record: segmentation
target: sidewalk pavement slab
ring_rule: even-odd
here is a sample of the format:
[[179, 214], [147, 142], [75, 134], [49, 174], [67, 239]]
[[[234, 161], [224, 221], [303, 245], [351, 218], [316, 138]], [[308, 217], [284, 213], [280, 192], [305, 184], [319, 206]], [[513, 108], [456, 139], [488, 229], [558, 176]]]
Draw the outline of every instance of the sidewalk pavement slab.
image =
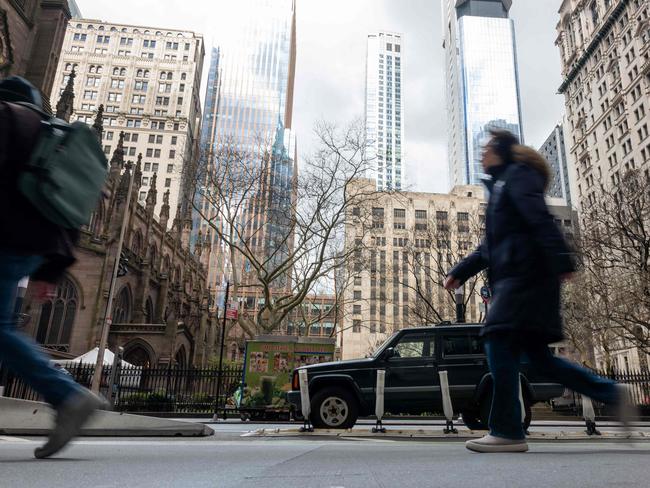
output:
[[[212, 436], [215, 430], [204, 424], [106, 411], [98, 411], [89, 421], [82, 430], [80, 436], [163, 436], [167, 437], [184, 436]], [[39, 435], [47, 435], [54, 424], [54, 412], [46, 403], [0, 397], [0, 435], [20, 435], [24, 436]]]

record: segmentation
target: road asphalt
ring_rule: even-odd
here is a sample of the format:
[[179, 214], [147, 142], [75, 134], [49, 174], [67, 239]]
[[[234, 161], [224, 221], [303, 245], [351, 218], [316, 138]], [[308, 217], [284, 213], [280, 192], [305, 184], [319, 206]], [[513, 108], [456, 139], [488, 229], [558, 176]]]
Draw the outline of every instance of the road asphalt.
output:
[[[25, 487], [45, 488], [165, 487], [252, 487], [308, 488], [438, 487], [523, 488], [550, 487], [595, 488], [606, 487], [647, 488], [650, 477], [650, 442], [634, 444], [605, 442], [596, 438], [581, 442], [534, 442], [526, 454], [478, 454], [467, 451], [461, 441], [444, 441], [368, 438], [261, 438], [242, 435], [260, 428], [288, 428], [286, 424], [255, 424], [230, 421], [209, 424], [217, 431], [215, 437], [158, 439], [152, 438], [82, 438], [53, 459], [40, 461], [33, 459], [32, 450], [43, 442], [44, 438], [0, 437], [0, 484], [2, 488]], [[561, 431], [582, 430], [581, 424], [536, 423], [531, 430]], [[617, 432], [613, 424], [600, 426], [604, 432]], [[421, 427], [398, 421], [400, 429]], [[646, 432], [650, 427], [646, 424], [636, 429]], [[429, 422], [427, 428], [439, 428], [435, 422]]]

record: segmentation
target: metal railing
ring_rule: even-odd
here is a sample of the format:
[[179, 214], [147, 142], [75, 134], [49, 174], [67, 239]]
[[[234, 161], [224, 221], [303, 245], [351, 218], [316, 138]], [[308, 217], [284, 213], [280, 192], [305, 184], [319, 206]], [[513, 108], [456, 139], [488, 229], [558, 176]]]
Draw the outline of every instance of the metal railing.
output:
[[[180, 368], [171, 366], [155, 368], [135, 367], [123, 367], [118, 370], [113, 388], [115, 398], [114, 409], [118, 411], [141, 413], [205, 413], [214, 413], [218, 406], [218, 412], [237, 410], [233, 396], [242, 383], [243, 367], [225, 367], [221, 371], [215, 368]], [[5, 386], [5, 396], [29, 400], [41, 400], [38, 394], [20, 379], [9, 373]], [[63, 365], [65, 373], [70, 375], [75, 381], [85, 387], [89, 388], [94, 372], [94, 364], [68, 364]], [[112, 366], [105, 366], [102, 372], [100, 393], [108, 397]], [[220, 391], [218, 403], [216, 399], [216, 390]], [[218, 381], [222, 385], [217, 389]]]

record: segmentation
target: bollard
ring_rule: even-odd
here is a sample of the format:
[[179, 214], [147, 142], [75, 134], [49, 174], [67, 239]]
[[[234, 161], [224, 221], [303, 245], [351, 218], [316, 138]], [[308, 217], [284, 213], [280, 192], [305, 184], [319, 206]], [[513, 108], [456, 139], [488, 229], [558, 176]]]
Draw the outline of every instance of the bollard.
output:
[[376, 394], [376, 398], [375, 413], [377, 419], [376, 426], [372, 428], [372, 433], [386, 433], [386, 430], [383, 425], [382, 420], [384, 413], [384, 402], [385, 394], [384, 396], [385, 386], [385, 370], [377, 370]]
[[453, 424], [453, 408], [451, 399], [450, 394], [448, 380], [448, 371], [439, 371], [440, 382], [443, 404], [443, 411], [445, 415], [446, 419], [446, 426], [443, 433], [448, 434], [452, 433], [456, 434], [459, 433]]
[[313, 428], [309, 419], [310, 413], [310, 399], [308, 385], [308, 375], [306, 370], [301, 369], [298, 371], [299, 375], [299, 379], [301, 399], [301, 410], [304, 420], [303, 427], [299, 430], [302, 432], [313, 432]]
[[582, 395], [582, 403], [583, 417], [585, 421], [587, 430], [585, 431], [589, 436], [596, 435], [600, 436], [601, 434], [597, 429], [595, 421], [595, 412], [593, 406], [592, 400], [588, 397]]
[[[523, 397], [522, 384], [522, 377], [520, 374], [519, 389], [519, 397], [521, 416], [520, 421], [521, 419], [522, 426], [525, 425], [525, 420], [526, 416], [525, 405]], [[530, 435], [529, 431], [524, 427], [524, 431], [526, 435]]]

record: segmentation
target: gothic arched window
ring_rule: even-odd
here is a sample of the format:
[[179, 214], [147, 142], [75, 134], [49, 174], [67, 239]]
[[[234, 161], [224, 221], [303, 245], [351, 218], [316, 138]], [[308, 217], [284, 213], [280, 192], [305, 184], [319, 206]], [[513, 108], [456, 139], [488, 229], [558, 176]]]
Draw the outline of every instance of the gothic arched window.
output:
[[122, 324], [129, 323], [131, 319], [131, 295], [128, 287], [126, 286], [121, 289], [118, 295], [113, 308], [113, 323]]
[[69, 343], [79, 301], [77, 289], [73, 282], [66, 277], [56, 288], [56, 296], [53, 298], [44, 302], [41, 307], [41, 312], [36, 337], [37, 341], [45, 345], [55, 345], [67, 350], [69, 347]]
[[132, 240], [131, 246], [131, 250], [135, 255], [139, 256], [142, 250], [142, 235], [139, 230], [134, 236]]

